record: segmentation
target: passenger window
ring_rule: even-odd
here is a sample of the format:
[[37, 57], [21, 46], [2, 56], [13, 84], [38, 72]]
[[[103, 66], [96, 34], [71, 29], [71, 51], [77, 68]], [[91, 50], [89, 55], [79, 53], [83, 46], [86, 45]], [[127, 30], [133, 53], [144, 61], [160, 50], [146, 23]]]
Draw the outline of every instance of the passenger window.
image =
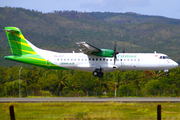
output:
[[129, 59], [126, 60], [129, 61]]
[[70, 60], [73, 61], [73, 59]]
[[82, 60], [83, 62], [83, 59]]
[[105, 61], [105, 58], [103, 58], [103, 61]]
[[96, 61], [98, 61], [98, 58], [96, 58]]
[[63, 60], [66, 61], [66, 59]]
[[123, 60], [121, 59], [120, 59], [121, 61]]
[[101, 57], [99, 60], [101, 61]]
[[84, 60], [87, 61], [87, 59]]
[[163, 55], [163, 59], [166, 59], [165, 55], [164, 57]]
[[160, 59], [162, 59], [162, 56], [160, 56]]
[[91, 61], [91, 58], [89, 58], [89, 61]]
[[136, 59], [133, 60], [136, 61]]
[[80, 61], [80, 59], [77, 60]]
[[92, 58], [92, 61], [94, 61], [94, 58]]
[[69, 59], [66, 60], [69, 61]]
[[105, 60], [108, 61], [108, 59]]
[[76, 61], [76, 59], [73, 60]]
[[112, 59], [109, 60], [112, 61]]
[[126, 59], [123, 60], [126, 61]]

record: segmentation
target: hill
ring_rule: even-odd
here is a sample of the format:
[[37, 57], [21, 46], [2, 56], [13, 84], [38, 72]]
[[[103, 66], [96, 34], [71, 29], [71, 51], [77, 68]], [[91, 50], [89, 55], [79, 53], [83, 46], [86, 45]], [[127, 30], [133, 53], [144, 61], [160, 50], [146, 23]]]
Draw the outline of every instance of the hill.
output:
[[[107, 12], [103, 13], [97, 12], [89, 12], [63, 11], [55, 11], [51, 13], [44, 13], [32, 10], [29, 10], [21, 8], [14, 8], [4, 7], [0, 9], [0, 29], [4, 29], [4, 27], [9, 26], [15, 26], [21, 29], [22, 32], [26, 39], [27, 39], [35, 45], [43, 49], [47, 49], [59, 52], [71, 52], [74, 50], [79, 53], [78, 47], [74, 42], [81, 41], [85, 41], [90, 43], [100, 48], [113, 49], [115, 41], [118, 45], [118, 50], [120, 53], [125, 46], [126, 52], [152, 52], [156, 51], [159, 53], [164, 53], [176, 61], [180, 63], [180, 56], [179, 58], [180, 50], [179, 48], [180, 44], [180, 20], [167, 18], [158, 16], [153, 16], [141, 15], [134, 13], [115, 13]], [[0, 66], [6, 66], [18, 64], [19, 63], [4, 60], [4, 56], [11, 54], [8, 42], [4, 31], [0, 31]]]
[[60, 15], [60, 16], [64, 16], [74, 18], [82, 19], [95, 20], [100, 20], [109, 23], [135, 23], [135, 24], [147, 22], [159, 23], [163, 23], [170, 24], [180, 25], [180, 20], [167, 18], [166, 17], [156, 16], [141, 15], [136, 13], [131, 12], [121, 13], [105, 12], [104, 13], [100, 12], [91, 12], [85, 13], [74, 11], [56, 11], [53, 13], [56, 13]]

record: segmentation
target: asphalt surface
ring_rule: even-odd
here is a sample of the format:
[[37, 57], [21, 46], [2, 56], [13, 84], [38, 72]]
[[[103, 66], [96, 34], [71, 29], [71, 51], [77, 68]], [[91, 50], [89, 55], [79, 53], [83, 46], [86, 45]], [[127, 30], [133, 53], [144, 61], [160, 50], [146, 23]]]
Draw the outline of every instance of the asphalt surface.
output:
[[136, 97], [132, 98], [126, 97], [128, 98], [123, 97], [111, 98], [106, 98], [90, 97], [45, 97], [43, 98], [0, 98], [0, 103], [18, 102], [21, 103], [27, 103], [44, 102], [108, 102], [112, 101], [116, 102], [129, 103], [133, 102], [142, 103], [164, 103], [168, 102], [173, 103], [180, 103], [180, 98], [176, 98], [162, 97], [153, 97], [155, 98], [147, 97]]

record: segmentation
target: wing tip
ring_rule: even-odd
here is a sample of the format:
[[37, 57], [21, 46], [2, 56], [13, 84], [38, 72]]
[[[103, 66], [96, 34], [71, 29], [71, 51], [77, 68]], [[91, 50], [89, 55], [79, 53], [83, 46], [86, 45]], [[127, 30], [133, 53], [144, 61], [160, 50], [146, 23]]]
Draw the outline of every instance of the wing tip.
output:
[[85, 44], [87, 42], [82, 41], [84, 42], [76, 42], [76, 44]]

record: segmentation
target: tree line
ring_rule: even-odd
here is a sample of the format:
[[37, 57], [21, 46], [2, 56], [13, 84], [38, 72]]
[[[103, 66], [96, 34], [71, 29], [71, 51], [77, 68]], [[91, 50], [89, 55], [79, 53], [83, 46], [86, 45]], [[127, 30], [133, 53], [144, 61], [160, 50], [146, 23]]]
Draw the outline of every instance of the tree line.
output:
[[[55, 70], [37, 67], [24, 66], [21, 70], [20, 79], [21, 91], [50, 91], [57, 92], [57, 93], [61, 92], [70, 91], [81, 91], [81, 93], [85, 93], [88, 91], [115, 91], [115, 84], [116, 82], [116, 87], [118, 91], [136, 90], [140, 91], [145, 92], [145, 90], [171, 90], [180, 91], [180, 67], [170, 70], [169, 76], [165, 76], [164, 72], [159, 73], [159, 71], [116, 71], [108, 73], [105, 73], [103, 78], [94, 77], [91, 72], [87, 72], [70, 70]], [[0, 95], [1, 97], [19, 90], [19, 71], [21, 66], [11, 66], [9, 67], [0, 67]]]

